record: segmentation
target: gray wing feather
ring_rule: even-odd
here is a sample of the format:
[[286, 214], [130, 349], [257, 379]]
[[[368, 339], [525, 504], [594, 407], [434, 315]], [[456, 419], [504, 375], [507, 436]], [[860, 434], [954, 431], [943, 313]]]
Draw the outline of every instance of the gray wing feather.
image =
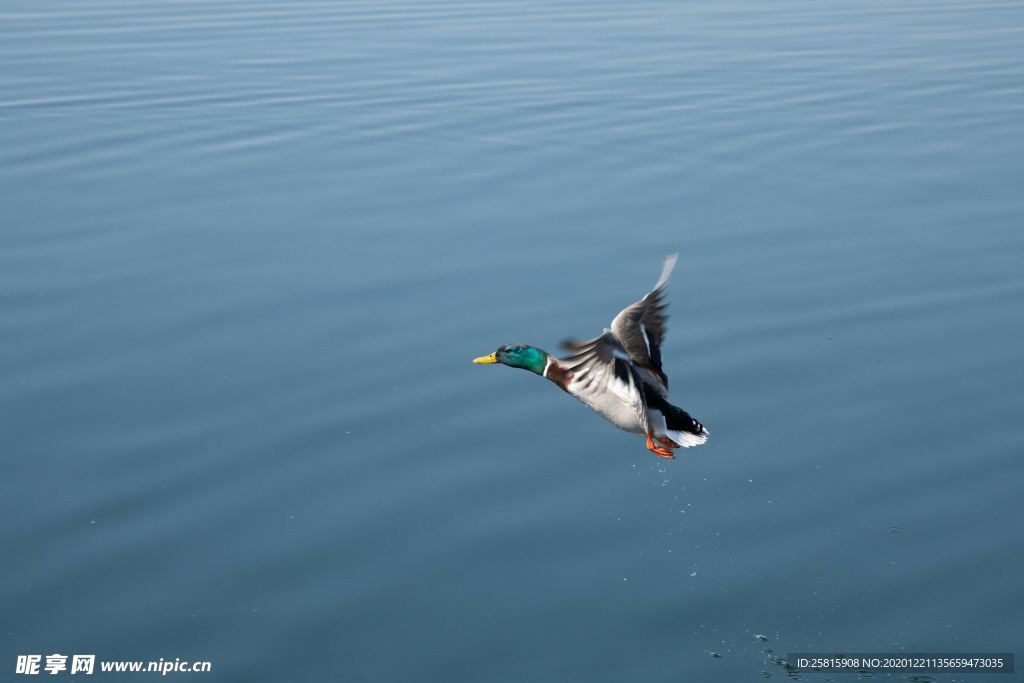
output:
[[568, 340], [561, 345], [575, 354], [562, 361], [573, 374], [573, 385], [579, 394], [599, 394], [603, 388], [614, 388], [614, 393], [633, 406], [642, 425], [649, 430], [646, 400], [644, 394], [646, 387], [667, 398], [668, 382], [662, 370], [660, 349], [665, 329], [667, 303], [663, 303], [663, 293], [678, 256], [674, 253], [666, 259], [659, 279], [653, 290], [642, 299], [620, 312], [612, 322], [612, 326], [597, 338], [580, 342]]
[[615, 395], [632, 406], [645, 430], [649, 426], [646, 405], [643, 392], [643, 377], [629, 360], [628, 355], [611, 330], [606, 329], [602, 335], [594, 339], [581, 342], [567, 340], [562, 343], [563, 347], [576, 353], [562, 361], [573, 374], [574, 389], [580, 394], [592, 393], [599, 396], [606, 388], [612, 388]]
[[660, 351], [665, 331], [665, 323], [668, 317], [665, 311], [667, 305], [664, 301], [664, 287], [677, 260], [677, 253], [666, 258], [661, 276], [653, 290], [642, 299], [620, 312], [613, 321], [611, 330], [634, 364], [648, 373], [656, 380], [655, 385], [662, 394], [667, 395], [668, 382], [662, 368]]

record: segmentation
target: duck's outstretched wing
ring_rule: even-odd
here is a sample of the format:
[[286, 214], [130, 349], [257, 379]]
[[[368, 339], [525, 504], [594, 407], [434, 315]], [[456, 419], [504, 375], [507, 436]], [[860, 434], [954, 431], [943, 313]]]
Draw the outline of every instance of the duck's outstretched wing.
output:
[[654, 385], [663, 396], [667, 396], [668, 380], [662, 369], [661, 354], [660, 350], [665, 330], [665, 322], [668, 317], [665, 312], [667, 305], [664, 301], [664, 287], [677, 260], [678, 254], [674, 254], [666, 258], [661, 276], [653, 290], [642, 299], [620, 312], [612, 322], [611, 331], [627, 355], [630, 362], [635, 366], [647, 371], [653, 381], [648, 383]]
[[611, 418], [604, 408], [620, 401], [630, 406], [644, 429], [649, 427], [642, 375], [629, 359], [627, 352], [611, 330], [606, 329], [600, 337], [580, 342], [566, 340], [561, 345], [575, 354], [562, 360], [562, 364], [570, 370], [573, 378], [569, 388], [572, 393], [617, 425], [617, 421]]

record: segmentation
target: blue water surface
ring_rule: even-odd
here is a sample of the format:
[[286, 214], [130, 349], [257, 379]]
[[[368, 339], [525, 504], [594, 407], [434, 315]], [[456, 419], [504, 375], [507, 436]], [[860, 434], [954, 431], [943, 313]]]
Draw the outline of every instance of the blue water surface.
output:
[[[779, 662], [790, 652], [1024, 652], [1024, 438], [1024, 224], [1024, 4], [989, 0], [465, 1], [7, 1], [0, 8], [0, 432], [0, 672], [12, 681], [21, 655], [95, 654], [94, 675], [59, 673], [55, 680], [131, 679], [99, 670], [99, 661], [210, 661], [210, 673], [167, 676], [224, 681], [740, 681], [826, 675], [788, 672]], [[666, 462], [537, 376], [469, 361], [511, 341], [557, 351], [561, 339], [593, 337], [655, 284], [664, 256], [678, 251], [664, 356], [674, 399], [710, 429], [710, 442]], [[990, 681], [991, 675], [934, 674], [938, 681]]]

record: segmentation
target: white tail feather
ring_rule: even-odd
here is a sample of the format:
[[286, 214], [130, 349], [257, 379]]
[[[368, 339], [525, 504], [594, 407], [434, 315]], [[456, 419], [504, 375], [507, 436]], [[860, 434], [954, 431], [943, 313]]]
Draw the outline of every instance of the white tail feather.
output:
[[670, 439], [678, 444], [682, 447], [689, 447], [704, 444], [707, 440], [708, 436], [708, 432], [706, 429], [699, 435], [686, 432], [671, 430], [666, 430], [666, 436]]

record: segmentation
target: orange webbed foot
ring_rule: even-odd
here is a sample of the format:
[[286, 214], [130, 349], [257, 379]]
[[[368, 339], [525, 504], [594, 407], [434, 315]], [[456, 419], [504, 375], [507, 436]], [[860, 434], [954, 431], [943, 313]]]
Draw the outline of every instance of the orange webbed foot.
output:
[[[668, 459], [674, 459], [675, 457], [672, 450], [672, 447], [667, 446], [667, 444], [663, 445], [658, 445], [654, 443], [652, 432], [647, 432], [647, 448], [660, 457]], [[658, 439], [663, 444], [664, 444], [666, 440]], [[669, 443], [675, 443], [670, 441], [669, 441]]]

